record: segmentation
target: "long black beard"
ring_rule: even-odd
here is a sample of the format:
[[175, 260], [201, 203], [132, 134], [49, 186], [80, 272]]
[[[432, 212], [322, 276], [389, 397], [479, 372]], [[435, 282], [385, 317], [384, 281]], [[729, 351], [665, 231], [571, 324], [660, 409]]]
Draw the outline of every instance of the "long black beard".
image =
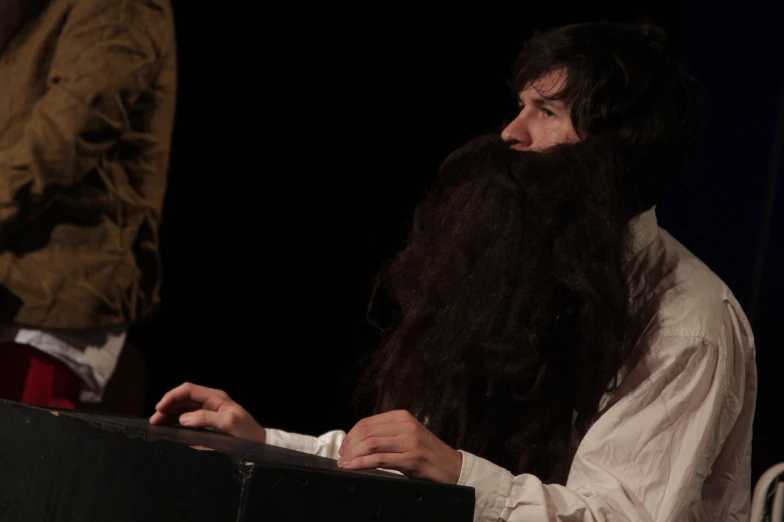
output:
[[[406, 408], [447, 444], [482, 456], [517, 473], [533, 473], [546, 482], [564, 483], [578, 443], [597, 416], [600, 398], [617, 385], [616, 376], [629, 359], [646, 322], [642, 312], [632, 308], [625, 264], [628, 242], [628, 219], [618, 187], [626, 159], [608, 138], [594, 137], [574, 145], [562, 145], [542, 153], [513, 151], [495, 135], [475, 139], [449, 157], [440, 170], [438, 183], [415, 211], [413, 229], [406, 246], [379, 274], [371, 311], [392, 310], [379, 319], [385, 338], [364, 376], [356, 398], [373, 402], [375, 413]], [[386, 301], [392, 307], [373, 306]]]

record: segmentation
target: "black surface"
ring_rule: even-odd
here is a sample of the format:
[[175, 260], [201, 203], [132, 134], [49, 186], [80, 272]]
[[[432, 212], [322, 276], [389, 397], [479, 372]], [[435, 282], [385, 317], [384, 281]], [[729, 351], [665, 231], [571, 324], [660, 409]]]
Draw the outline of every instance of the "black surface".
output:
[[327, 521], [336, 520], [431, 521], [435, 520], [472, 521], [474, 494], [471, 488], [442, 485], [376, 470], [352, 471], [337, 469], [336, 461], [214, 433], [150, 425], [142, 419], [36, 408], [0, 400], [0, 521], [90, 522], [183, 521]]
[[245, 461], [252, 461], [261, 466], [282, 466], [305, 469], [316, 469], [340, 473], [357, 472], [361, 474], [394, 480], [410, 480], [404, 476], [378, 470], [344, 470], [337, 467], [335, 460], [278, 447], [259, 443], [201, 429], [196, 429], [179, 426], [173, 427], [150, 425], [147, 419], [124, 416], [109, 416], [80, 411], [58, 410], [50, 410], [63, 415], [84, 420], [93, 426], [104, 430], [118, 432], [128, 437], [140, 437], [148, 441], [172, 441], [194, 446], [206, 447], [231, 456], [235, 459]]

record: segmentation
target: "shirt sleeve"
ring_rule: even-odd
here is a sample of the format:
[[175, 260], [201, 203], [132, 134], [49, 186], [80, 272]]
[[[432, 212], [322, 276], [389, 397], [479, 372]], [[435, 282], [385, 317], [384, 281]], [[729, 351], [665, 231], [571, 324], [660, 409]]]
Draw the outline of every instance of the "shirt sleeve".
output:
[[584, 437], [575, 457], [566, 486], [544, 484], [535, 476], [524, 474], [518, 476], [482, 458], [463, 451], [463, 464], [458, 484], [473, 487], [476, 495], [475, 522], [486, 521], [579, 522], [701, 520], [699, 514], [702, 486], [738, 417], [743, 403], [745, 368], [744, 355], [726, 334], [715, 344], [694, 337], [661, 337], [641, 363], [631, 371], [616, 395], [622, 397], [609, 406]]
[[294, 450], [314, 455], [335, 459], [339, 457], [338, 451], [347, 433], [339, 430], [330, 431], [318, 437], [308, 435], [286, 432], [281, 430], [266, 428], [266, 443], [271, 445]]
[[34, 106], [23, 129], [21, 139], [10, 147], [0, 151], [0, 236], [5, 234], [24, 208], [42, 206], [43, 200], [54, 188], [75, 185], [89, 172], [97, 166], [100, 159], [121, 137], [134, 129], [128, 111], [151, 86], [158, 68], [158, 51], [150, 33], [166, 26], [163, 22], [165, 17], [159, 8], [144, 2], [114, 2], [98, 0], [74, 2], [57, 41], [46, 84], [46, 92]]

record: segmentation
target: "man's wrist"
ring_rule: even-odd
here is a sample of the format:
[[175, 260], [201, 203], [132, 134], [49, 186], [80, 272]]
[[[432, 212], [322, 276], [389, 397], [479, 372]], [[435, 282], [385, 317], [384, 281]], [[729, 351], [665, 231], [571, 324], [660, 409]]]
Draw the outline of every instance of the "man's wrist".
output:
[[463, 455], [459, 450], [454, 450], [456, 463], [456, 470], [453, 474], [453, 484], [457, 484], [461, 475], [463, 459]]

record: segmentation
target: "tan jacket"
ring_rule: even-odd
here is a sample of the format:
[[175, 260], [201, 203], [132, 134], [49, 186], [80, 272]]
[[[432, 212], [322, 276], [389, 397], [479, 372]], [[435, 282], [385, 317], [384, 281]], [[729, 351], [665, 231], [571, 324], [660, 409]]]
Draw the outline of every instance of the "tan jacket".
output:
[[158, 236], [165, 190], [174, 117], [177, 74], [173, 16], [169, 0], [50, 0], [38, 17], [23, 25], [0, 55], [0, 323], [52, 328], [81, 328], [134, 322], [158, 306], [161, 277]]

